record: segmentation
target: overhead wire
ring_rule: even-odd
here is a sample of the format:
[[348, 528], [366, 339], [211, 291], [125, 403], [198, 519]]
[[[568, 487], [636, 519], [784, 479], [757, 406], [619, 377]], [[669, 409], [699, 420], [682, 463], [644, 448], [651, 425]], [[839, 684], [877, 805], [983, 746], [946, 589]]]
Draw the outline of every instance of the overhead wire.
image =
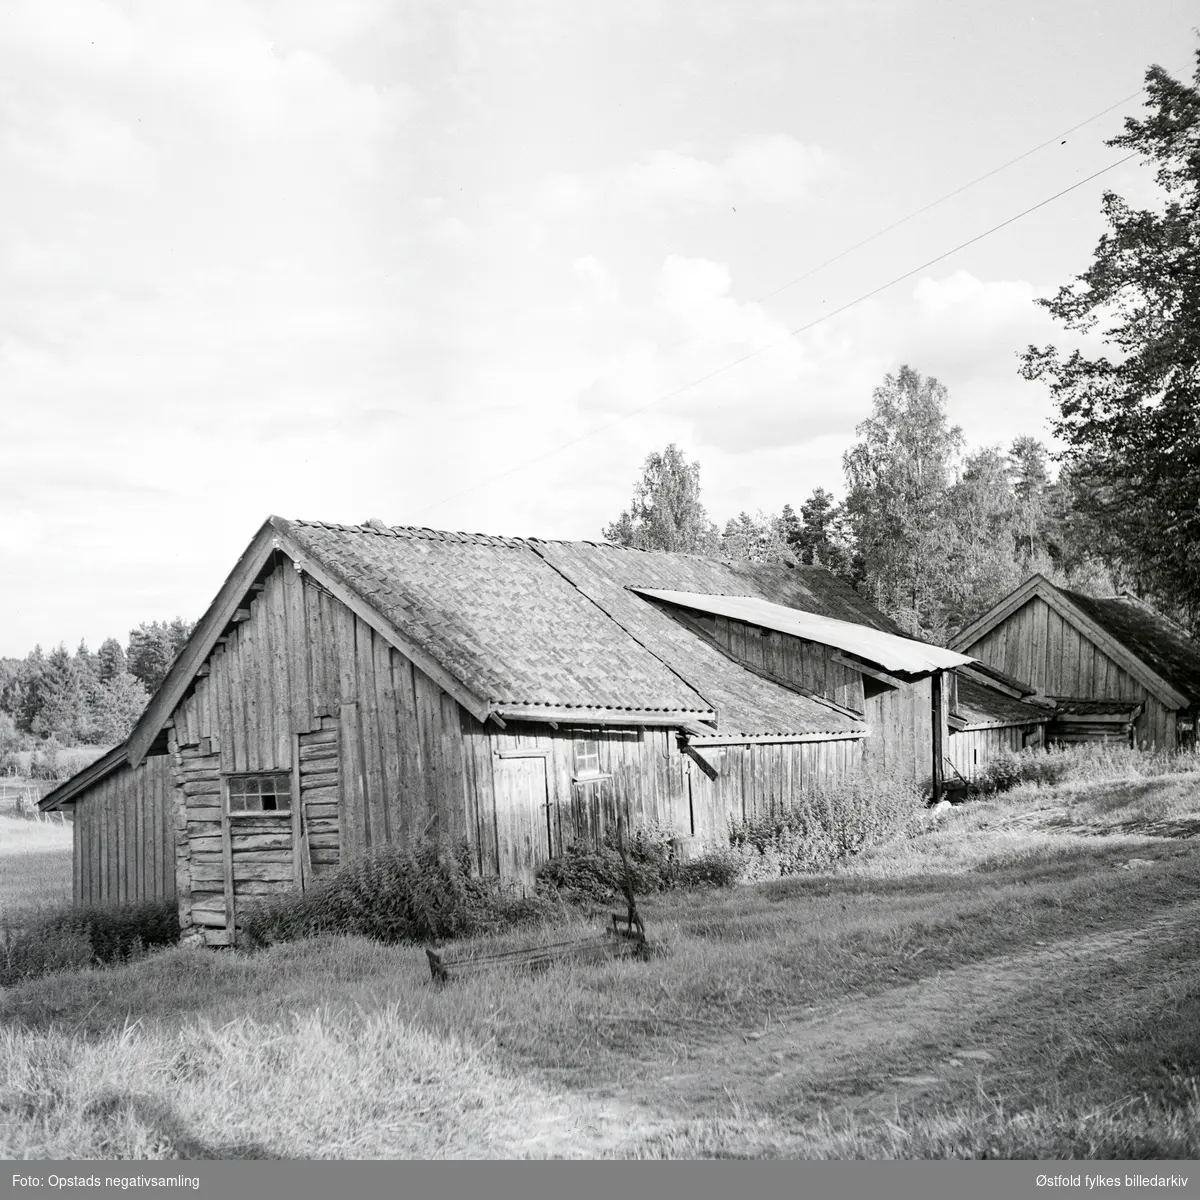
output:
[[756, 304], [778, 295], [859, 249], [992, 177], [1028, 158], [1056, 142], [1060, 143], [1071, 134], [1138, 97], [1145, 91], [1143, 87], [1011, 159], [980, 175], [887, 225], [758, 298]]
[[575, 437], [474, 485], [451, 494], [422, 509], [418, 515], [423, 515], [464, 496], [472, 494], [610, 429], [660, 404], [677, 397], [771, 350], [786, 344], [796, 337], [847, 311], [1044, 207], [1137, 157], [1135, 151], [1100, 169], [959, 244], [874, 288], [833, 310], [789, 331], [785, 337], [746, 353], [684, 384]]

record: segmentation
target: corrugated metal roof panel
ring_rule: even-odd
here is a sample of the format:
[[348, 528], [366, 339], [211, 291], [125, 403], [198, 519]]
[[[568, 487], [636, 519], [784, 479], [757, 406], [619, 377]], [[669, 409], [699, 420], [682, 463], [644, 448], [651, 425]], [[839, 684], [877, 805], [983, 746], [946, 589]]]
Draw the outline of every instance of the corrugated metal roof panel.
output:
[[796, 609], [751, 596], [716, 595], [635, 587], [638, 594], [679, 606], [740, 621], [839, 649], [886, 670], [918, 675], [965, 665], [976, 661], [968, 656], [880, 630]]

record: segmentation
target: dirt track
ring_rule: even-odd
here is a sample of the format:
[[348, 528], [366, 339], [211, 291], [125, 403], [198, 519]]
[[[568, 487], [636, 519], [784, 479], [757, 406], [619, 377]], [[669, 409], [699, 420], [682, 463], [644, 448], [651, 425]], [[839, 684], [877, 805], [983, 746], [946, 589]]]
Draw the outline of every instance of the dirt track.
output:
[[[1200, 919], [1199, 901], [1136, 925], [1035, 945], [1024, 951], [949, 970], [869, 996], [849, 995], [836, 1007], [816, 1008], [774, 1019], [768, 1028], [692, 1044], [683, 1069], [673, 1068], [614, 1096], [578, 1097], [545, 1116], [516, 1153], [537, 1157], [612, 1155], [698, 1115], [728, 1113], [733, 1106], [791, 1109], [801, 1118], [807, 1096], [821, 1104], [881, 1115], [945, 1086], [986, 1076], [1005, 1058], [1004, 1044], [971, 1038], [972, 1027], [987, 1027], [989, 1014], [1028, 991], [1098, 973], [1110, 964], [1173, 938]], [[902, 1073], [890, 1074], [886, 1064], [896, 1058], [907, 1064]]]

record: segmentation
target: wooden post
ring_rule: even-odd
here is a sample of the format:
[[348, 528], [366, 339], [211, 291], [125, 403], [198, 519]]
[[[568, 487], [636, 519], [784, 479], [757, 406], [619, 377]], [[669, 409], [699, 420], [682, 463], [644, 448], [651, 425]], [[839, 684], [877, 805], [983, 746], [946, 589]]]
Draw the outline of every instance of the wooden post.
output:
[[932, 774], [932, 802], [936, 804], [942, 799], [943, 787], [943, 685], [942, 672], [934, 672], [931, 678], [932, 710], [933, 725], [932, 742], [933, 769]]
[[223, 777], [221, 791], [222, 812], [221, 817], [222, 845], [224, 875], [226, 924], [228, 936], [228, 943], [231, 947], [236, 945], [235, 906], [231, 827], [229, 808], [228, 780]]
[[290, 783], [293, 868], [293, 878], [295, 886], [302, 891], [306, 889], [309, 881], [307, 836], [303, 818], [300, 766], [299, 733], [292, 733], [290, 741], [291, 745], [291, 778]]

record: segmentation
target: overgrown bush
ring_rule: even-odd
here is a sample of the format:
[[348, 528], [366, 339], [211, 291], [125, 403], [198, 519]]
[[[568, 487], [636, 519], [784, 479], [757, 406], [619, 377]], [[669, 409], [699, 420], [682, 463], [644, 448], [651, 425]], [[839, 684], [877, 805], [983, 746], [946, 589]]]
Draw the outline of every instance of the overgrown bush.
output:
[[249, 944], [263, 946], [326, 934], [359, 935], [386, 943], [441, 940], [493, 932], [521, 925], [541, 922], [561, 914], [561, 908], [546, 897], [524, 895], [518, 886], [470, 874], [469, 851], [464, 844], [452, 852], [431, 843], [415, 847], [386, 846], [349, 861], [302, 893], [292, 892], [261, 902], [245, 912], [243, 925]]
[[[678, 835], [668, 827], [649, 825], [633, 829], [626, 845], [630, 882], [636, 895], [647, 895], [680, 887], [729, 886], [736, 880], [738, 867], [727, 846], [710, 849], [695, 858], [685, 859], [676, 851], [675, 842]], [[625, 870], [618, 848], [616, 830], [606, 831], [599, 847], [574, 845], [538, 869], [538, 888], [544, 893], [555, 893], [570, 902], [588, 904], [607, 904], [624, 895]]]
[[[635, 893], [643, 895], [674, 889], [707, 886], [724, 887], [824, 869], [879, 842], [917, 832], [925, 805], [923, 794], [916, 786], [869, 771], [861, 771], [796, 798], [793, 807], [729, 824], [727, 839], [686, 860], [675, 852], [675, 834], [671, 829], [652, 826], [635, 829], [628, 839], [629, 872]], [[543, 891], [554, 891], [572, 902], [607, 903], [623, 894], [624, 871], [612, 832], [598, 848], [573, 846], [538, 870], [538, 884]]]
[[73, 907], [57, 910], [20, 926], [8, 927], [0, 925], [0, 986], [10, 986], [19, 981], [59, 970], [78, 969], [136, 959], [151, 949], [175, 944], [180, 937], [176, 902], [172, 899], [109, 907]]
[[751, 882], [824, 869], [875, 844], [915, 833], [919, 826], [925, 798], [915, 785], [870, 771], [860, 771], [796, 798], [792, 807], [731, 824], [729, 838], [740, 881]]
[[992, 760], [971, 784], [970, 792], [975, 795], [984, 796], [1010, 790], [1021, 784], [1030, 783], [1047, 786], [1059, 783], [1069, 777], [1084, 760], [1076, 753], [1053, 750], [1031, 749], [1004, 752]]

